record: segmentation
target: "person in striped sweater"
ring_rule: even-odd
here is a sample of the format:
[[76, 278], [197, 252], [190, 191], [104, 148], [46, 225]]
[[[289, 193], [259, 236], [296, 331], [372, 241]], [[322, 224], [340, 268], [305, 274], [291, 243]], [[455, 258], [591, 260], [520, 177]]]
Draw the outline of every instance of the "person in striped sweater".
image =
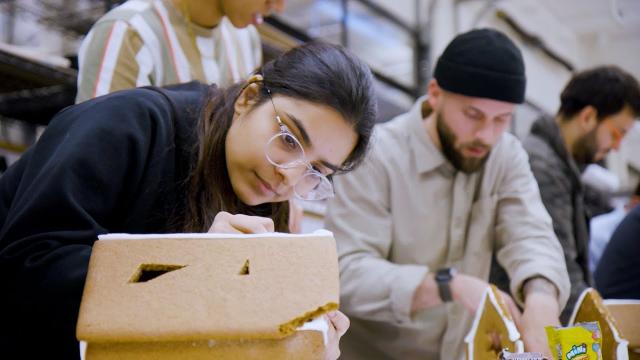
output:
[[285, 0], [129, 0], [106, 14], [96, 22], [83, 41], [79, 50], [79, 66], [77, 103], [118, 90], [149, 85], [160, 86], [189, 82], [193, 80], [225, 87], [247, 77], [262, 61], [261, 44], [255, 25], [260, 25], [263, 17], [273, 11], [281, 11]]

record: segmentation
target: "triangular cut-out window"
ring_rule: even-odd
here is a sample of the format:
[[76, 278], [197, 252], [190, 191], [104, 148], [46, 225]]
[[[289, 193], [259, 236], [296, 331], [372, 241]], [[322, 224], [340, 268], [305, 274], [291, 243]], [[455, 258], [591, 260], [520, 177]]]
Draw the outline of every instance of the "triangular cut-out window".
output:
[[247, 259], [241, 269], [239, 273], [239, 275], [249, 275], [250, 273], [250, 266], [249, 259]]
[[149, 281], [154, 279], [165, 274], [185, 267], [187, 265], [178, 265], [156, 264], [141, 264], [136, 271], [129, 282], [132, 283], [141, 283]]

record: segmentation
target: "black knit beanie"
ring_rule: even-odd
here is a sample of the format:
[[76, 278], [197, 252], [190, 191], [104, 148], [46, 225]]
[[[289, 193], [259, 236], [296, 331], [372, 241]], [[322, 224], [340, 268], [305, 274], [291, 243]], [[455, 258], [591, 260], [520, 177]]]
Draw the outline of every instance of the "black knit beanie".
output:
[[448, 45], [438, 60], [435, 70], [434, 76], [441, 88], [451, 92], [474, 97], [488, 98], [513, 103], [523, 103], [525, 94], [526, 82], [524, 62], [520, 51], [510, 39], [501, 32], [491, 29], [477, 29], [456, 36]]

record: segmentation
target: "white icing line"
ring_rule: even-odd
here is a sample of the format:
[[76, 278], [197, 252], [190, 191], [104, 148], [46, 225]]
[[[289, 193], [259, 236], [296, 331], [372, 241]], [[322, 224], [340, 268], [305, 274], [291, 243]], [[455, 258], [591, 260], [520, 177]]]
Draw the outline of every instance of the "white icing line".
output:
[[508, 332], [509, 332], [509, 337], [510, 341], [514, 342], [520, 338], [520, 334], [515, 324], [512, 320], [509, 320], [509, 317], [504, 313], [503, 309], [500, 305], [495, 296], [493, 292], [489, 290], [489, 296], [494, 306], [503, 320]]
[[465, 337], [463, 341], [467, 344], [468, 350], [469, 348], [468, 356], [472, 358], [474, 353], [474, 336], [477, 331], [482, 313], [482, 309], [484, 308], [487, 297], [486, 291], [490, 291], [488, 287], [484, 294], [477, 310], [475, 314], [473, 322], [471, 328]]
[[87, 342], [83, 341], [80, 341], [79, 344], [79, 348], [80, 356], [81, 360], [85, 360], [86, 354]]
[[629, 360], [628, 340], [621, 340], [616, 349], [616, 359], [619, 360]]
[[604, 305], [638, 305], [640, 304], [640, 300], [630, 299], [604, 299], [603, 301]]
[[187, 233], [165, 234], [136, 234], [116, 233], [99, 235], [98, 240], [133, 240], [156, 239], [210, 239], [233, 238], [264, 238], [273, 237], [296, 238], [315, 236], [334, 236], [330, 231], [324, 229], [320, 229], [311, 233], [301, 234], [278, 233], [244, 234], [207, 233]]
[[321, 316], [316, 318], [311, 321], [305, 323], [300, 327], [296, 330], [310, 330], [321, 331], [323, 335], [324, 342], [325, 348], [328, 344], [328, 337], [329, 325], [328, 320], [323, 316]]

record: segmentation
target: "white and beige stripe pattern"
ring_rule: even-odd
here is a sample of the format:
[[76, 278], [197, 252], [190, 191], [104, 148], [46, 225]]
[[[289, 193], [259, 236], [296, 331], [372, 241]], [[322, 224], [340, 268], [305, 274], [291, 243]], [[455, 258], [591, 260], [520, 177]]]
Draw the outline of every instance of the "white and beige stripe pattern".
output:
[[187, 22], [174, 6], [171, 0], [130, 0], [108, 13], [98, 21], [84, 39], [79, 50], [79, 67], [77, 103], [121, 89], [150, 85], [161, 86], [197, 80], [207, 83], [215, 83], [222, 87], [230, 85], [248, 76], [262, 61], [261, 46], [258, 33], [253, 26], [238, 30], [225, 17], [216, 28], [208, 29]]

